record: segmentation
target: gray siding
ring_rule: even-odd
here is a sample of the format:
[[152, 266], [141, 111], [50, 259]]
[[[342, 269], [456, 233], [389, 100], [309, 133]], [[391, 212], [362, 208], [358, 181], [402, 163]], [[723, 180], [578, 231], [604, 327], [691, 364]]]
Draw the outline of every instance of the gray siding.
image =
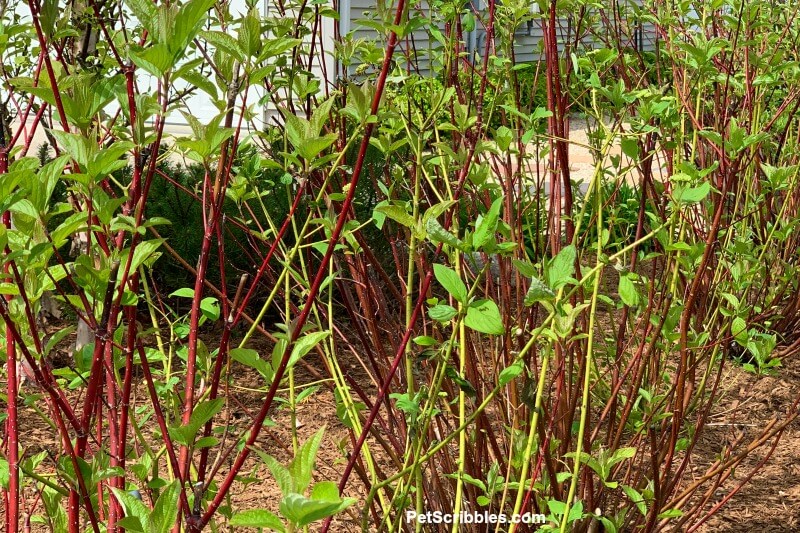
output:
[[[354, 40], [362, 39], [383, 48], [387, 41], [387, 36], [377, 31], [374, 26], [375, 23], [391, 23], [394, 16], [394, 2], [376, 2], [368, 0], [349, 0], [349, 13], [342, 13], [342, 22], [349, 14], [349, 19], [343, 25], [340, 20], [340, 29], [343, 33], [352, 32]], [[431, 52], [437, 48], [439, 44], [425, 27], [420, 27], [404, 38], [399, 42], [394, 55], [396, 60], [402, 57], [408, 57], [409, 66], [417, 66], [422, 74], [426, 74], [431, 70], [430, 60]], [[415, 4], [409, 9], [430, 16], [430, 5], [424, 1]], [[357, 66], [350, 66], [351, 73], [357, 70]], [[442, 24], [439, 29], [443, 30]]]
[[[514, 52], [517, 63], [536, 61], [543, 58], [542, 50], [544, 45], [543, 28], [541, 22], [534, 21], [526, 28], [524, 27], [516, 31]], [[576, 33], [581, 30], [575, 27], [569, 19], [563, 18], [557, 21], [557, 39], [559, 52], [563, 52], [567, 42], [575, 44], [577, 39], [579, 47], [588, 48], [597, 48], [605, 46], [602, 36], [590, 35], [584, 29], [579, 37]], [[644, 24], [631, 29], [631, 33], [626, 33], [627, 40], [626, 47], [639, 49], [645, 51], [653, 51], [656, 47], [656, 28], [651, 24]]]
[[[343, 5], [349, 6], [347, 12], [342, 14], [340, 26], [344, 33], [352, 32], [355, 39], [363, 39], [381, 47], [386, 45], [386, 36], [378, 33], [371, 24], [382, 19], [389, 20], [394, 16], [392, 3], [381, 0], [382, 6], [370, 0], [350, 0]], [[532, 62], [542, 59], [543, 32], [541, 19], [536, 19], [518, 28], [515, 34], [514, 56], [517, 63]], [[435, 50], [439, 44], [424, 27], [414, 31], [412, 36], [401, 41], [395, 57], [407, 54], [412, 65], [416, 61], [421, 71], [425, 74], [431, 70], [429, 58], [431, 50]], [[567, 43], [576, 43], [577, 31], [581, 31], [580, 46], [589, 48], [603, 46], [604, 28], [594, 28], [592, 33], [583, 28], [577, 28], [575, 21], [568, 18], [559, 18], [557, 22], [557, 37], [559, 51], [563, 51]], [[624, 33], [627, 37], [629, 47], [649, 51], [656, 49], [656, 28], [650, 23], [639, 25], [622, 22], [627, 25]], [[485, 31], [479, 24], [472, 39], [467, 38], [467, 46], [473, 45], [478, 54], [483, 52], [486, 35]], [[629, 4], [621, 9], [630, 13], [632, 17], [637, 5], [641, 5], [641, 0], [630, 0]], [[416, 9], [429, 10], [429, 3], [423, 2], [416, 5]], [[350, 66], [350, 73], [357, 71], [357, 66]], [[433, 65], [434, 72], [442, 66]], [[443, 30], [443, 25], [438, 26]]]
[[[543, 58], [544, 34], [543, 24], [539, 20], [534, 20], [518, 29], [515, 34], [514, 56], [517, 63], [533, 62]], [[556, 31], [558, 47], [559, 52], [563, 52], [566, 43], [574, 41], [576, 37], [574, 28], [570, 20], [566, 18], [557, 19], [557, 27]]]

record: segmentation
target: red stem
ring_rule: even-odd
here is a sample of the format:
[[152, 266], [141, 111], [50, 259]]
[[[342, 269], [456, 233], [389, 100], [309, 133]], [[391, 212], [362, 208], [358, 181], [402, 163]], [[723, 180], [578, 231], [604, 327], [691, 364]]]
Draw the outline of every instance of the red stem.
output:
[[[7, 357], [7, 413], [8, 417], [6, 423], [7, 445], [7, 453], [9, 472], [9, 479], [6, 497], [6, 530], [10, 532], [18, 532], [19, 524], [19, 444], [18, 440], [19, 432], [17, 404], [19, 377], [17, 373], [17, 367], [16, 348], [10, 324], [6, 323], [5, 328], [6, 351]], [[8, 161], [6, 149], [4, 145], [0, 150], [0, 175], [7, 173]], [[9, 211], [2, 214], [2, 221], [6, 229], [11, 229], [11, 215]], [[10, 265], [6, 263], [5, 270], [7, 276], [10, 271]], [[11, 296], [6, 294], [5, 300], [10, 302]], [[6, 245], [4, 252], [9, 255], [10, 251]]]
[[[196, 360], [198, 337], [199, 322], [201, 314], [200, 304], [202, 297], [208, 262], [210, 254], [213, 229], [218, 218], [212, 215], [211, 220], [206, 224], [194, 288], [194, 298], [190, 315], [190, 326], [186, 367], [186, 380], [182, 422], [185, 425], [189, 423], [193, 411], [196, 373]], [[190, 457], [187, 445], [182, 445], [180, 449], [180, 474], [182, 479], [188, 479]]]
[[[178, 460], [175, 454], [175, 449], [168, 431], [165, 417], [160, 405], [158, 394], [156, 390], [147, 358], [141, 339], [136, 339], [136, 349], [138, 353], [140, 361], [156, 419], [165, 442], [165, 446], [168, 457], [173, 470], [182, 486], [184, 485], [181, 475]], [[179, 494], [181, 509], [186, 516], [189, 511], [189, 506], [185, 491], [181, 490]]]

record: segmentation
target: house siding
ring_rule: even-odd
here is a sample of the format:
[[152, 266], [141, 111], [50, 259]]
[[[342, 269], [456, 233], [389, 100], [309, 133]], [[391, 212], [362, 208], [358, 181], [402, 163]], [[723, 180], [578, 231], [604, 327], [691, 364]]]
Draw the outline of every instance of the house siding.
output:
[[[339, 5], [341, 10], [342, 5], [346, 6], [347, 11], [341, 14], [340, 30], [343, 35], [351, 33], [354, 40], [362, 39], [373, 43], [383, 48], [386, 44], [388, 35], [380, 33], [372, 27], [373, 23], [391, 23], [394, 16], [394, 2], [389, 2], [377, 7], [375, 1], [365, 0], [350, 0]], [[439, 43], [433, 38], [428, 30], [421, 28], [412, 32], [409, 36], [400, 40], [395, 51], [395, 58], [407, 57], [409, 66], [418, 68], [421, 74], [426, 74], [430, 72], [431, 68], [430, 56], [432, 51], [439, 47]], [[409, 8], [419, 14], [430, 15], [431, 8], [429, 3], [422, 1]], [[360, 70], [357, 65], [351, 65], [348, 74], [352, 75]], [[444, 24], [438, 24], [440, 31], [444, 31]]]
[[[342, 21], [339, 25], [343, 35], [351, 32], [353, 38], [369, 41], [379, 46], [385, 46], [386, 38], [370, 26], [370, 22], [394, 16], [387, 7], [376, 8], [375, 3], [368, 0], [347, 0], [340, 5], [346, 6], [346, 12], [342, 12]], [[543, 59], [543, 20], [535, 19], [519, 27], [515, 33], [514, 56], [517, 63], [533, 62]], [[420, 73], [427, 74], [431, 71], [428, 50], [436, 47], [439, 43], [432, 39], [427, 31], [421, 29], [413, 32], [413, 39], [406, 39], [399, 44], [398, 52], [408, 54], [411, 59], [417, 58]], [[655, 26], [649, 22], [639, 25], [631, 25], [625, 31], [629, 38], [629, 47], [645, 51], [654, 51], [657, 45], [657, 34]], [[557, 20], [557, 43], [559, 52], [563, 52], [567, 44], [576, 40], [577, 23], [571, 18], [562, 17]], [[466, 38], [467, 46], [473, 46], [477, 55], [483, 52], [487, 31], [478, 25], [471, 36]], [[602, 47], [602, 39], [595, 35], [591, 35], [583, 29], [580, 41], [582, 48]], [[633, 9], [637, 6], [641, 6], [641, 0], [632, 0], [625, 9]], [[428, 2], [419, 3], [417, 9], [430, 10]], [[357, 66], [350, 66], [350, 75], [359, 70]]]
[[[544, 31], [542, 21], [535, 20], [517, 30], [515, 34], [515, 40], [514, 53], [516, 62], [520, 63], [537, 61], [543, 59]], [[556, 22], [556, 31], [557, 43], [559, 52], [563, 52], [568, 42], [574, 44], [578, 37], [578, 31], [582, 33], [579, 40], [579, 46], [586, 49], [603, 47], [603, 40], [598, 36], [587, 33], [585, 29], [578, 28], [575, 22], [568, 18], [559, 18]], [[644, 51], [655, 51], [657, 44], [657, 34], [655, 26], [651, 24], [643, 24], [633, 27], [627, 34], [628, 40], [627, 46]]]

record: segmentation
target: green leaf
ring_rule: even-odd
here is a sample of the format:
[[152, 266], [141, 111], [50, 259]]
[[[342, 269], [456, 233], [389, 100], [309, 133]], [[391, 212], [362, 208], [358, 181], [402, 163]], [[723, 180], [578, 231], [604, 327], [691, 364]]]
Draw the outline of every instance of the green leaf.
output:
[[40, 17], [42, 29], [44, 33], [47, 37], [52, 37], [56, 29], [56, 23], [59, 17], [59, 12], [60, 12], [57, 0], [43, 0], [39, 17]]
[[337, 514], [357, 501], [351, 498], [337, 501], [310, 499], [300, 494], [294, 493], [288, 495], [281, 500], [280, 507], [281, 513], [299, 528]]
[[[91, 179], [95, 181], [106, 178], [110, 174], [127, 166], [127, 157], [134, 146], [131, 142], [118, 141], [107, 147], [101, 149], [93, 155], [86, 166], [85, 171]], [[116, 200], [121, 205], [125, 201], [121, 198]]]
[[418, 416], [421, 411], [421, 408], [419, 404], [419, 399], [417, 395], [412, 397], [409, 393], [390, 393], [390, 398], [396, 401], [396, 407], [406, 414], [412, 417], [414, 416]]
[[705, 199], [710, 192], [711, 186], [708, 181], [703, 183], [695, 187], [685, 188], [681, 186], [676, 186], [674, 192], [674, 197], [676, 202], [689, 204], [690, 203], [696, 203]]
[[746, 346], [748, 340], [747, 329], [747, 325], [744, 319], [738, 316], [733, 319], [731, 327], [731, 335], [735, 338], [736, 342], [742, 346]]
[[549, 263], [549, 267], [547, 273], [548, 284], [553, 291], [557, 290], [571, 279], [574, 271], [574, 265], [576, 257], [576, 250], [574, 245], [569, 245], [561, 250], [555, 258]]
[[214, 417], [222, 408], [224, 404], [224, 400], [220, 398], [203, 401], [198, 403], [193, 410], [188, 424], [177, 427], [170, 428], [170, 434], [178, 443], [186, 445], [191, 445], [198, 434], [200, 428]]
[[16, 185], [15, 181], [22, 176], [18, 175], [11, 179], [9, 179], [10, 174], [6, 174], [5, 179], [0, 181], [0, 213], [8, 210], [26, 195], [26, 191], [22, 189], [16, 189], [13, 193], [3, 194], [1, 189], [12, 190]]
[[150, 510], [145, 506], [143, 502], [126, 491], [112, 488], [115, 497], [120, 504], [125, 512], [125, 523], [124, 525], [127, 530], [145, 533], [150, 533], [145, 528], [150, 522]]
[[53, 245], [58, 249], [66, 243], [68, 238], [81, 228], [85, 228], [87, 217], [87, 211], [82, 211], [69, 216], [58, 227], [54, 229], [51, 235], [53, 241]]
[[325, 124], [330, 119], [331, 110], [336, 100], [336, 96], [331, 96], [326, 100], [319, 104], [313, 112], [309, 124], [311, 133], [315, 136], [319, 136], [322, 131]]
[[505, 126], [501, 126], [496, 129], [494, 135], [494, 139], [497, 144], [498, 149], [503, 152], [508, 150], [514, 137], [514, 134], [512, 130]]
[[242, 50], [248, 55], [253, 56], [257, 56], [261, 47], [261, 24], [256, 11], [251, 10], [243, 20], [239, 29], [238, 38], [238, 43]]
[[303, 140], [297, 145], [295, 146], [299, 155], [305, 159], [310, 161], [319, 156], [319, 154], [333, 144], [337, 140], [338, 135], [334, 133], [332, 133], [319, 137], [307, 138]]
[[303, 39], [292, 39], [285, 37], [280, 37], [282, 38], [269, 39], [261, 41], [262, 49], [259, 55], [260, 58], [274, 57], [284, 55], [289, 50], [298, 46], [303, 43]]
[[496, 230], [500, 212], [504, 198], [501, 196], [494, 201], [485, 215], [477, 221], [475, 231], [473, 235], [473, 248], [478, 249], [484, 246], [491, 238]]
[[468, 295], [468, 290], [466, 286], [455, 271], [441, 264], [436, 263], [433, 266], [435, 276], [437, 280], [442, 286], [454, 299], [465, 305]]
[[47, 487], [41, 492], [42, 499], [47, 514], [53, 526], [53, 531], [68, 531], [67, 520], [67, 516], [64, 508], [62, 505], [63, 496], [57, 491], [51, 488]]
[[530, 286], [524, 299], [524, 306], [530, 306], [537, 302], [544, 301], [550, 301], [555, 297], [555, 293], [543, 282], [536, 277], [532, 277]]
[[437, 341], [433, 337], [427, 336], [418, 336], [411, 340], [416, 344], [420, 346], [432, 346], [436, 345]]
[[294, 490], [294, 482], [290, 471], [273, 457], [266, 454], [259, 450], [255, 450], [262, 459], [264, 463], [267, 467], [278, 485], [283, 495], [286, 495], [290, 493]]
[[[443, 214], [454, 205], [456, 202], [452, 200], [446, 200], [433, 205], [426, 210], [422, 217], [422, 226], [427, 227], [428, 221], [432, 218], [436, 219]], [[422, 234], [423, 239], [425, 234]]]
[[68, 326], [52, 334], [45, 346], [43, 355], [47, 355], [67, 336], [73, 332], [77, 328], [74, 326]]
[[266, 361], [261, 358], [256, 350], [244, 348], [235, 348], [230, 350], [229, 355], [231, 359], [256, 370], [266, 379], [271, 381], [274, 376], [274, 371]]
[[49, 131], [55, 138], [59, 145], [63, 148], [65, 152], [75, 160], [81, 168], [85, 168], [97, 150], [97, 146], [88, 139], [81, 135], [69, 133], [54, 129]]
[[523, 365], [522, 361], [517, 361], [510, 365], [501, 371], [498, 380], [500, 386], [504, 386], [516, 378], [522, 373], [523, 369]]
[[180, 483], [176, 480], [171, 483], [161, 493], [157, 500], [150, 516], [148, 532], [159, 533], [169, 533], [175, 525], [178, 511], [178, 500], [180, 493]]
[[157, 9], [155, 3], [149, 0], [126, 0], [125, 5], [130, 8], [133, 14], [144, 27], [151, 33], [153, 32], [153, 27], [152, 22], [157, 18]]
[[[147, 533], [139, 518], [132, 516], [127, 516], [117, 521], [117, 525], [122, 528], [123, 528], [127, 531], [139, 533]], [[63, 531], [57, 529], [55, 531]]]
[[0, 285], [0, 295], [10, 295], [14, 296], [19, 295], [20, 292], [18, 287], [16, 284], [8, 282], [2, 282]]
[[40, 213], [46, 212], [57, 182], [61, 177], [65, 167], [69, 160], [68, 156], [61, 156], [44, 165], [37, 173], [38, 181], [38, 186], [31, 187], [29, 199]]
[[216, 321], [220, 315], [220, 310], [217, 298], [213, 297], [206, 297], [201, 300], [200, 304], [200, 308], [203, 316], [212, 321]]
[[292, 367], [318, 344], [329, 336], [331, 332], [326, 331], [322, 332], [316, 332], [305, 335], [295, 342], [287, 367], [287, 369]]
[[7, 460], [3, 458], [0, 458], [0, 484], [4, 489], [8, 489], [9, 480], [10, 476], [9, 469], [9, 464]]
[[457, 314], [457, 310], [451, 306], [444, 304], [441, 304], [433, 306], [428, 311], [430, 318], [439, 322], [444, 323], [449, 321]]
[[317, 500], [335, 502], [341, 501], [337, 485], [331, 481], [323, 481], [316, 484], [313, 488], [311, 494], [311, 498]]
[[665, 248], [666, 251], [691, 251], [693, 247], [684, 242], [677, 242], [672, 244], [668, 244]]
[[135, 218], [120, 214], [114, 218], [114, 212], [128, 200], [124, 197], [114, 198], [100, 198], [104, 195], [99, 191], [94, 191], [95, 201], [99, 206], [96, 212], [97, 216], [102, 224], [112, 224], [112, 230], [121, 229], [132, 232], [138, 231], [135, 227]]
[[74, 357], [76, 369], [80, 372], [88, 372], [91, 368], [93, 359], [94, 343], [93, 341], [74, 353]]
[[607, 469], [627, 459], [633, 458], [636, 454], [637, 450], [635, 447], [626, 447], [617, 449], [613, 452], [607, 462]]
[[192, 71], [182, 72], [180, 77], [187, 81], [190, 85], [198, 88], [209, 95], [212, 101], [216, 101], [218, 97], [218, 91], [216, 86], [210, 79], [196, 71]]
[[583, 517], [583, 502], [579, 500], [571, 507], [567, 520], [570, 523], [580, 519]]
[[[152, 240], [140, 242], [136, 247], [133, 253], [133, 257], [131, 261], [130, 271], [133, 272], [149, 258], [161, 245], [165, 239], [154, 239]], [[126, 264], [130, 249], [126, 249], [122, 253], [120, 261], [122, 267]]]
[[616, 525], [613, 521], [608, 518], [604, 516], [598, 516], [597, 519], [602, 525], [604, 533], [619, 533]]
[[548, 508], [553, 515], [557, 517], [563, 516], [566, 510], [566, 503], [556, 500], [547, 500], [547, 504]]
[[217, 399], [203, 401], [197, 404], [193, 410], [190, 419], [190, 426], [198, 429], [203, 425], [214, 417], [221, 410], [224, 405], [224, 400], [220, 398], [215, 398]]
[[623, 153], [627, 156], [634, 161], [637, 161], [639, 156], [639, 146], [636, 138], [632, 137], [626, 137], [621, 140], [621, 148]]
[[192, 41], [201, 29], [206, 19], [207, 12], [214, 4], [216, 0], [190, 0], [181, 6], [175, 19], [175, 24], [172, 36], [167, 42], [171, 53], [176, 60], [182, 56], [190, 42]]
[[622, 485], [621, 487], [623, 491], [637, 508], [643, 517], [647, 515], [647, 506], [642, 495], [638, 491], [632, 487], [626, 485]]
[[229, 525], [235, 527], [268, 528], [280, 532], [285, 532], [285, 527], [279, 517], [270, 511], [258, 509], [254, 509], [236, 513], [231, 517]]
[[191, 288], [181, 288], [168, 295], [171, 297], [175, 297], [194, 298], [194, 290]]
[[29, 199], [24, 198], [13, 205], [9, 210], [16, 214], [25, 216], [35, 220], [39, 218], [39, 213]]
[[295, 148], [302, 144], [305, 138], [311, 135], [309, 121], [301, 117], [299, 117], [287, 111], [284, 112], [285, 128], [285, 132], [289, 141]]
[[[480, 479], [477, 479], [470, 475], [465, 472], [461, 474], [463, 481], [469, 484], [478, 488], [483, 492], [487, 492], [487, 488], [486, 483]], [[453, 475], [453, 479], [458, 479], [457, 475]]]
[[639, 296], [629, 275], [620, 275], [619, 280], [618, 290], [620, 298], [625, 305], [630, 306], [636, 306], [639, 302]]
[[320, 385], [313, 385], [301, 390], [299, 394], [297, 394], [295, 402], [299, 404], [305, 401], [305, 399], [310, 397], [318, 392]]
[[165, 44], [156, 44], [147, 48], [142, 48], [135, 45], [131, 45], [128, 51], [129, 58], [138, 67], [158, 78], [163, 77], [165, 73], [171, 69], [175, 63], [175, 59], [171, 53], [169, 47]]
[[431, 217], [426, 222], [425, 227], [428, 237], [432, 241], [435, 243], [443, 243], [461, 251], [465, 252], [469, 251], [468, 246], [454, 235], [441, 226], [441, 225], [436, 218]]
[[467, 327], [479, 332], [496, 335], [502, 335], [505, 331], [499, 309], [495, 302], [487, 299], [482, 299], [471, 303], [467, 309], [467, 313], [464, 322]]
[[411, 215], [409, 215], [405, 208], [398, 205], [383, 205], [375, 208], [375, 211], [384, 215], [404, 226], [412, 228], [416, 225], [415, 221]]
[[227, 33], [219, 31], [200, 31], [201, 38], [202, 37], [217, 49], [232, 57], [232, 58], [241, 62], [245, 61], [245, 53], [240, 46], [236, 39]]
[[535, 121], [550, 117], [554, 114], [544, 107], [537, 107], [531, 115], [530, 120]]
[[658, 519], [673, 518], [677, 518], [682, 516], [683, 512], [678, 509], [670, 509], [660, 513], [657, 517]]
[[315, 465], [317, 452], [323, 438], [325, 427], [323, 427], [304, 443], [298, 451], [296, 456], [290, 465], [289, 470], [292, 474], [294, 489], [297, 492], [304, 492], [310, 484], [313, 470]]
[[463, 392], [469, 396], [474, 397], [476, 393], [475, 389], [470, 382], [466, 379], [451, 365], [447, 365], [445, 369], [445, 375], [455, 383], [456, 383]]
[[208, 437], [202, 437], [195, 442], [195, 449], [209, 448], [217, 445], [220, 441], [215, 437], [210, 436]]

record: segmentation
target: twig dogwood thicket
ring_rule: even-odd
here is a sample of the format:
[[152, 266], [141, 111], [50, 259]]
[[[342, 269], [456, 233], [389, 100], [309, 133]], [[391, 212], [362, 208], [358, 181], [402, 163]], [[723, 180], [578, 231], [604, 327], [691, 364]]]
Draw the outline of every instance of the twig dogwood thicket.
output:
[[[35, 523], [52, 531], [195, 531], [231, 528], [420, 531], [423, 526], [405, 522], [406, 513], [544, 514], [549, 531], [697, 530], [765, 464], [798, 407], [744, 434], [727, 435], [715, 424], [728, 372], [776, 373], [798, 345], [798, 134], [797, 7], [764, 2], [645, 3], [529, 2], [392, 2], [355, 28], [341, 4], [276, 0], [265, 12], [251, 0], [238, 7], [214, 0], [87, 2], [5, 1], [0, 12], [0, 190], [2, 269], [0, 284], [6, 402], [0, 475], [5, 531], [24, 531]], [[54, 328], [38, 320], [44, 294], [57, 301], [65, 315]], [[250, 485], [274, 483], [278, 501], [246, 501]], [[696, 448], [701, 436], [727, 443], [707, 465]], [[298, 417], [309, 402], [321, 411], [307, 433]], [[74, 349], [72, 319], [85, 325], [89, 342]], [[214, 117], [195, 117], [197, 94], [218, 111]], [[33, 444], [24, 437], [42, 426], [53, 439]], [[585, 124], [585, 139], [570, 139], [579, 115]], [[177, 116], [187, 125], [181, 133], [169, 129]], [[34, 384], [20, 386], [22, 367]]]

